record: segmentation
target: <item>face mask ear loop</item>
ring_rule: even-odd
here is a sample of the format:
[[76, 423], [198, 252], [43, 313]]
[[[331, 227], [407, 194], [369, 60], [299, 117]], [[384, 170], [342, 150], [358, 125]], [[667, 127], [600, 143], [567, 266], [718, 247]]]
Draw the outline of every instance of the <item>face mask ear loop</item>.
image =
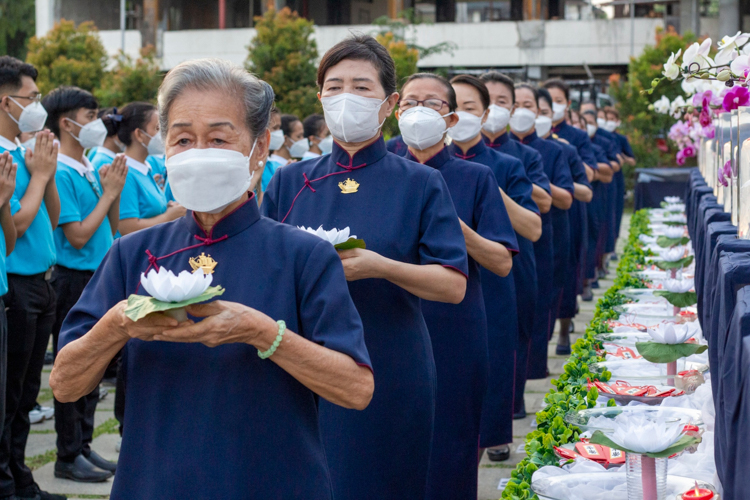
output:
[[[20, 116], [17, 120], [10, 112], [6, 112], [6, 113], [16, 124], [20, 126]], [[12, 97], [11, 96], [7, 96], [9, 100], [15, 103], [15, 104], [21, 108], [22, 112], [25, 108]]]

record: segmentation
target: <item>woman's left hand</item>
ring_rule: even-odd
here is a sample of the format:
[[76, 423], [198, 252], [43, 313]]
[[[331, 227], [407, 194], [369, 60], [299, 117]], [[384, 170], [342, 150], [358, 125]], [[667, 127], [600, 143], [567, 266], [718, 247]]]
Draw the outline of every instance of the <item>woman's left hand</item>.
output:
[[375, 252], [365, 249], [355, 248], [355, 249], [339, 251], [339, 255], [341, 259], [347, 281], [354, 281], [371, 278], [377, 278], [382, 276], [381, 268], [384, 258]]
[[213, 347], [230, 343], [242, 343], [253, 344], [266, 334], [275, 336], [278, 329], [276, 322], [262, 312], [238, 303], [218, 300], [210, 303], [189, 305], [185, 308], [190, 315], [204, 319], [197, 323], [190, 320], [182, 323], [175, 328], [164, 330], [162, 334], [154, 336], [153, 340], [160, 341], [195, 343], [202, 343], [209, 347]]

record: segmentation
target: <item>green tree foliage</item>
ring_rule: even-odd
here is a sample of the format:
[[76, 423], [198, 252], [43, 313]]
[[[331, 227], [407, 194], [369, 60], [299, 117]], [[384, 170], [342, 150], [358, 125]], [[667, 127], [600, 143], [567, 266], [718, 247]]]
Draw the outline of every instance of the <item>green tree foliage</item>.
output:
[[[394, 61], [399, 85], [399, 92], [401, 83], [408, 77], [417, 71], [417, 64], [419, 57], [419, 52], [414, 48], [410, 48], [404, 40], [397, 39], [393, 32], [388, 31], [377, 35], [376, 40], [387, 49]], [[394, 113], [387, 118], [382, 130], [386, 139], [399, 134], [398, 123]]]
[[73, 85], [92, 92], [100, 85], [105, 72], [107, 57], [105, 49], [92, 22], [85, 22], [76, 27], [73, 21], [61, 20], [42, 38], [33, 37], [29, 42], [27, 61], [35, 66], [39, 73], [37, 84], [41, 92], [46, 94], [56, 87], [63, 85]]
[[155, 58], [155, 50], [152, 45], [141, 49], [141, 57], [134, 61], [132, 57], [122, 53], [118, 55], [116, 64], [112, 70], [105, 73], [100, 86], [94, 93], [102, 107], [121, 106], [134, 101], [156, 102], [158, 89], [163, 79], [163, 75]]
[[[616, 100], [622, 123], [621, 132], [627, 135], [631, 143], [639, 168], [675, 165], [675, 151], [668, 149], [667, 133], [675, 120], [670, 116], [649, 110], [649, 106], [665, 95], [671, 100], [684, 93], [678, 85], [663, 83], [657, 87], [651, 95], [640, 92], [650, 89], [652, 80], [661, 76], [663, 65], [672, 53], [685, 48], [697, 40], [691, 33], [680, 37], [670, 26], [667, 32], [658, 27], [656, 37], [656, 45], [646, 47], [641, 55], [636, 58], [632, 58], [629, 64], [627, 80], [621, 81], [618, 74], [610, 77], [610, 93]], [[624, 171], [628, 187], [632, 188], [634, 181], [634, 167], [624, 166]]]
[[26, 56], [27, 45], [29, 38], [35, 33], [35, 5], [34, 0], [0, 0], [0, 55], [8, 55], [24, 60]]
[[247, 69], [271, 85], [275, 92], [277, 105], [282, 112], [297, 115], [301, 120], [310, 114], [322, 112], [317, 95], [318, 89], [316, 84], [318, 51], [316, 42], [311, 38], [315, 28], [313, 22], [305, 19], [286, 7], [277, 12], [271, 9], [263, 15], [255, 18], [256, 35], [248, 47], [248, 56], [245, 64]]

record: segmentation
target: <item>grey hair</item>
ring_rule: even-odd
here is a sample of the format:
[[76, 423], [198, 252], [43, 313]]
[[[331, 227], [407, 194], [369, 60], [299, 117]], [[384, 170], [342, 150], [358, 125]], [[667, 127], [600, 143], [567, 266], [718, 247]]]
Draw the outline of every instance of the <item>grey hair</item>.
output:
[[271, 109], [274, 103], [274, 92], [270, 85], [239, 67], [227, 61], [213, 58], [205, 58], [181, 63], [171, 70], [164, 79], [159, 89], [158, 98], [159, 119], [162, 136], [166, 137], [170, 109], [176, 98], [186, 90], [191, 89], [202, 91], [221, 90], [232, 96], [241, 96], [245, 112], [245, 123], [254, 139], [262, 135], [268, 127]]

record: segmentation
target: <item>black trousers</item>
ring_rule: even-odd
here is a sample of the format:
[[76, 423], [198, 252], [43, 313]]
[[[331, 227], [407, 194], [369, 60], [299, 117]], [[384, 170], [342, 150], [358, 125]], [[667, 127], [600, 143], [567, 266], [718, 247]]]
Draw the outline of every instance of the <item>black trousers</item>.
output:
[[31, 276], [8, 274], [9, 293], [4, 297], [7, 308], [8, 340], [5, 423], [0, 443], [0, 497], [14, 494], [15, 490], [31, 486], [34, 482], [33, 475], [24, 462], [26, 445], [30, 427], [28, 414], [34, 407], [40, 388], [44, 358], [55, 318], [55, 292], [43, 273]]
[[[91, 393], [74, 402], [60, 403], [55, 398], [55, 428], [57, 435], [57, 460], [64, 462], [72, 462], [80, 454], [88, 455], [93, 437], [95, 411], [99, 396], [99, 390], [98, 385]], [[76, 303], [92, 276], [94, 272], [70, 269], [60, 266], [56, 266], [51, 283], [57, 296], [56, 317], [52, 332], [55, 357], [58, 350], [59, 334], [63, 323], [68, 313]]]
[[5, 307], [3, 300], [0, 297], [0, 436], [2, 435], [4, 427], [6, 398], [7, 350], [8, 335], [7, 322]]

